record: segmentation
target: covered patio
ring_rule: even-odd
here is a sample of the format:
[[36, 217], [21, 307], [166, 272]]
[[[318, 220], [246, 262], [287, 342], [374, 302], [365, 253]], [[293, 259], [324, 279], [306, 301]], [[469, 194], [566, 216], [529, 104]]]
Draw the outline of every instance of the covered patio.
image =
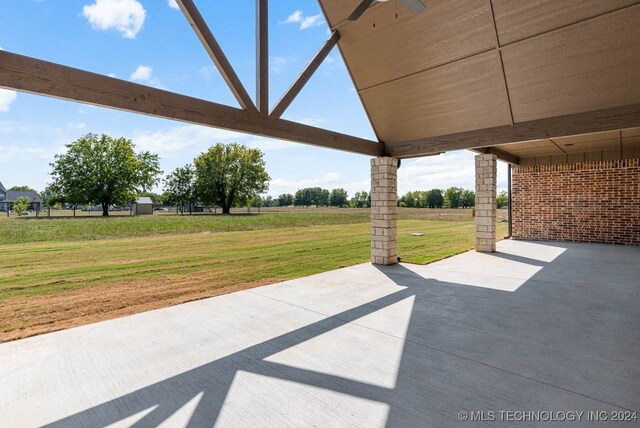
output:
[[[0, 426], [305, 426], [457, 426], [489, 421], [493, 424], [536, 424], [541, 418], [574, 412], [579, 427], [598, 417], [615, 426], [626, 426], [613, 418], [635, 417], [627, 426], [636, 426], [640, 404], [640, 246], [640, 173], [640, 48], [640, 3], [636, 0], [564, 2], [551, 1], [461, 0], [423, 4], [415, 13], [402, 2], [319, 0], [330, 31], [327, 41], [276, 104], [269, 101], [268, 0], [256, 0], [256, 99], [248, 94], [193, 0], [176, 0], [179, 7], [238, 102], [237, 108], [0, 50], [0, 87], [120, 110], [371, 156], [371, 263], [4, 344], [0, 344]], [[400, 160], [466, 149], [476, 152], [475, 250], [424, 267], [397, 263], [397, 170]], [[281, 117], [332, 49], [337, 46], [371, 123], [374, 140], [298, 123]], [[524, 241], [496, 241], [496, 164], [499, 159], [515, 166], [515, 237]], [[624, 243], [630, 246], [555, 242], [533, 242], [528, 239]], [[554, 197], [557, 189], [567, 188], [567, 197]], [[615, 214], [592, 214], [614, 206]], [[549, 205], [563, 215], [561, 226]], [[621, 195], [622, 203], [612, 203], [611, 194]]]
[[4, 398], [0, 402], [0, 421], [3, 426], [258, 426], [457, 426], [465, 418], [491, 417], [504, 425], [528, 416], [507, 411], [532, 411], [531, 417], [545, 417], [544, 412], [585, 412], [578, 426], [585, 426], [589, 412], [607, 412], [611, 424], [612, 411], [640, 410], [640, 338], [636, 332], [640, 320], [639, 247], [591, 244], [500, 241], [495, 253], [468, 252], [427, 266], [398, 264], [391, 266], [362, 265], [0, 345], [0, 376]]

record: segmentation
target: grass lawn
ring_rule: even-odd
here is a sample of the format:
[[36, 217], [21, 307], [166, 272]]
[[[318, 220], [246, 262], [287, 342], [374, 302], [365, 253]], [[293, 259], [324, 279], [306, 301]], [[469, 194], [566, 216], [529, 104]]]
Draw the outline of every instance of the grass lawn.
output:
[[[102, 218], [10, 219], [0, 220], [3, 262], [0, 266], [0, 342], [129, 314], [361, 263], [369, 260], [369, 210], [310, 210], [265, 212], [255, 215], [211, 216], [163, 216]], [[473, 222], [469, 210], [406, 210], [400, 210], [399, 231], [399, 252], [404, 262], [427, 263], [473, 248]], [[499, 223], [499, 237], [506, 231], [506, 224]], [[425, 236], [411, 237], [410, 232], [424, 232]]]

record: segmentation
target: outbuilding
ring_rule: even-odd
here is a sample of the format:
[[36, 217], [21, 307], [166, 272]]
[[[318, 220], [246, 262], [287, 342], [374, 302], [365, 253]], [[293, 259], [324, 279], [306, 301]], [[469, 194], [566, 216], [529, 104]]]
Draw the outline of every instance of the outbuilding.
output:
[[153, 200], [149, 197], [139, 197], [136, 201], [134, 208], [134, 213], [137, 215], [153, 215]]

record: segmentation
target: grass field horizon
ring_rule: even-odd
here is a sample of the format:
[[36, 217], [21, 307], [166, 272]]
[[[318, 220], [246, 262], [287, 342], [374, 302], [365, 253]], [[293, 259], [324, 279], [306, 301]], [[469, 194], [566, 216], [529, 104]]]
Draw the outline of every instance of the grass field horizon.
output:
[[[309, 209], [251, 214], [179, 216], [161, 215], [141, 217], [83, 218], [19, 218], [0, 220], [1, 246], [4, 262], [0, 268], [0, 342], [20, 338], [258, 286], [368, 262], [370, 241], [369, 209]], [[405, 263], [429, 263], [473, 248], [473, 221], [470, 210], [400, 209], [398, 229], [399, 253]], [[499, 237], [506, 231], [506, 223], [498, 223]], [[423, 232], [424, 236], [411, 236], [411, 232]]]

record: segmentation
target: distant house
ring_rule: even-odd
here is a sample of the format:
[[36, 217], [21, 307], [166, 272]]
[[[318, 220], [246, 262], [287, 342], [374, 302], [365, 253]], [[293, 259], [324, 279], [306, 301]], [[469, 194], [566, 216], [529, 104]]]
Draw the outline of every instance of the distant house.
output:
[[135, 215], [149, 215], [153, 214], [153, 200], [149, 197], [141, 197], [136, 200], [135, 207]]
[[19, 197], [25, 196], [30, 200], [30, 204], [27, 210], [31, 210], [40, 211], [42, 204], [42, 200], [38, 193], [30, 191], [17, 191], [7, 190], [0, 181], [0, 211], [7, 211], [12, 209], [14, 204]]

